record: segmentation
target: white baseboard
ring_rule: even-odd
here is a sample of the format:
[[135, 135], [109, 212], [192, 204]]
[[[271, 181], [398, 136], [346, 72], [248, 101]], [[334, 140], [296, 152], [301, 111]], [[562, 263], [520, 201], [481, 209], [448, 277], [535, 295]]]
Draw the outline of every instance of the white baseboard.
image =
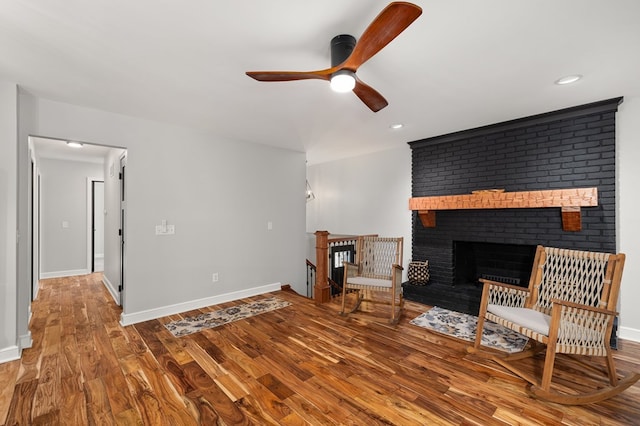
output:
[[80, 269], [78, 270], [60, 271], [48, 272], [44, 272], [40, 274], [42, 279], [56, 278], [63, 277], [73, 276], [86, 275], [91, 273], [88, 269]]
[[19, 346], [9, 346], [9, 347], [2, 349], [0, 349], [0, 364], [3, 363], [19, 359], [20, 357], [20, 351], [18, 347]]
[[118, 305], [120, 305], [120, 301], [119, 292], [116, 288], [109, 280], [106, 275], [103, 274], [102, 281], [116, 303]]
[[618, 337], [622, 339], [629, 340], [637, 342], [640, 342], [640, 330], [628, 327], [619, 327]]
[[159, 318], [195, 309], [227, 302], [271, 292], [281, 290], [281, 282], [271, 284], [205, 298], [152, 309], [133, 313], [121, 314], [120, 324], [124, 326]]
[[18, 343], [20, 350], [28, 348], [31, 348], [33, 344], [32, 336], [31, 335], [31, 331], [28, 331], [27, 334], [19, 336], [18, 339]]
[[11, 361], [15, 360], [20, 359], [21, 353], [23, 349], [29, 348], [33, 346], [33, 342], [30, 331], [26, 334], [18, 337], [18, 345], [10, 346], [6, 348], [0, 350], [0, 364]]

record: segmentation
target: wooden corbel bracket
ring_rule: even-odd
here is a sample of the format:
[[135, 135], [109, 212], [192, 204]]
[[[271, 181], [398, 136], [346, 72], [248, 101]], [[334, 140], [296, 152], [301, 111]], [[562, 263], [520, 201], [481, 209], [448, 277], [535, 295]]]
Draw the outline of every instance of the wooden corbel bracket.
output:
[[576, 188], [556, 190], [527, 191], [523, 192], [497, 192], [491, 191], [460, 195], [421, 197], [414, 197], [409, 200], [409, 209], [417, 212], [424, 227], [436, 227], [436, 210], [484, 209], [527, 208], [542, 208], [561, 207], [562, 225], [564, 231], [581, 231], [581, 207], [590, 207], [598, 205], [598, 199], [597, 188], [592, 188]]

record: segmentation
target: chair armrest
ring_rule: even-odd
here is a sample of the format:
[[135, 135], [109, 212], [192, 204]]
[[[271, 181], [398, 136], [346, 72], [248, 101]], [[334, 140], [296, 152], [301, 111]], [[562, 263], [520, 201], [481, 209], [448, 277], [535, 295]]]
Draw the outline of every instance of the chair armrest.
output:
[[398, 283], [398, 285], [400, 285], [402, 281], [402, 274], [403, 268], [401, 265], [393, 264], [392, 266], [391, 275], [391, 279]]
[[608, 347], [613, 324], [613, 319], [617, 314], [617, 312], [596, 307], [556, 299], [552, 299], [551, 319], [549, 341], [554, 343], [556, 352], [579, 353], [602, 356], [607, 353], [604, 347]]
[[479, 281], [486, 285], [487, 284], [489, 284], [493, 286], [502, 288], [507, 289], [511, 289], [519, 291], [523, 290], [529, 292], [528, 289], [529, 288], [509, 284], [503, 283], [496, 281], [480, 278]]
[[485, 287], [483, 293], [484, 294], [488, 293], [488, 304], [512, 307], [525, 307], [527, 300], [530, 295], [530, 291], [526, 288], [516, 286], [485, 279], [479, 279], [483, 282]]
[[403, 289], [402, 288], [402, 275], [403, 267], [393, 263], [391, 271], [392, 290], [396, 293], [402, 293]]
[[585, 305], [567, 301], [565, 301], [558, 299], [551, 299], [552, 306], [557, 305], [564, 307], [571, 308], [581, 311], [598, 313], [606, 315], [614, 316], [618, 315], [618, 312], [602, 308], [594, 307], [589, 305]]

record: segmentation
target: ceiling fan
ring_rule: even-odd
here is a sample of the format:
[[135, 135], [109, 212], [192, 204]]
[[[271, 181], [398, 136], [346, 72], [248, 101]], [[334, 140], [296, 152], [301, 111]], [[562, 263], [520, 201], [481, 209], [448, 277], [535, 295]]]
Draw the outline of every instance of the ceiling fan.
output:
[[338, 35], [331, 40], [331, 68], [313, 71], [247, 71], [247, 75], [259, 81], [289, 81], [311, 79], [318, 79], [330, 81], [333, 90], [345, 92], [352, 91], [375, 113], [388, 105], [386, 99], [374, 89], [360, 80], [355, 74], [358, 68], [377, 53], [401, 33], [416, 19], [422, 14], [422, 8], [407, 2], [392, 2], [371, 22], [358, 41], [352, 35]]

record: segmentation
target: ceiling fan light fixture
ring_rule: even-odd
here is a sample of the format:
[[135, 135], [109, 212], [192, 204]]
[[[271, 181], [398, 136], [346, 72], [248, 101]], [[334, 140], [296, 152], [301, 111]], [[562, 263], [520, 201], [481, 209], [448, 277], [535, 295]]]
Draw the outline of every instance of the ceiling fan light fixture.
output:
[[340, 70], [332, 75], [330, 81], [330, 86], [333, 91], [340, 93], [344, 93], [349, 92], [353, 90], [356, 84], [355, 75], [352, 71], [346, 70]]
[[334, 37], [330, 42], [331, 54], [331, 68], [312, 71], [247, 71], [246, 75], [258, 81], [271, 82], [306, 80], [330, 80], [331, 89], [338, 92], [347, 92], [351, 91], [373, 112], [377, 112], [388, 105], [387, 100], [374, 89], [357, 78], [355, 74], [358, 69], [411, 25], [422, 13], [422, 9], [418, 6], [408, 2], [394, 1], [385, 7], [366, 28], [357, 42], [354, 36], [343, 34]]

